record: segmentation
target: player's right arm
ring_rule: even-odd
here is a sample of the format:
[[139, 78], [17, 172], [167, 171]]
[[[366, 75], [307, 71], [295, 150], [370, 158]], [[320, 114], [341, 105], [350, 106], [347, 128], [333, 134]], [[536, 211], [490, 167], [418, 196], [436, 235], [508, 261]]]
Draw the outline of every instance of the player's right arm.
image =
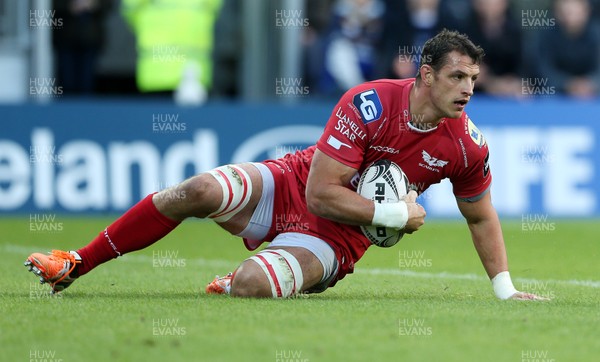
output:
[[354, 225], [374, 225], [401, 228], [408, 232], [414, 231], [424, 223], [425, 212], [421, 206], [416, 204], [416, 193], [407, 195], [406, 205], [375, 204], [347, 187], [364, 161], [365, 154], [372, 136], [366, 124], [371, 124], [371, 129], [378, 129], [377, 119], [385, 119], [383, 103], [378, 92], [385, 95], [385, 89], [378, 88], [372, 83], [365, 83], [349, 90], [341, 98], [333, 110], [323, 134], [317, 143], [317, 149], [313, 157], [307, 182], [306, 197], [309, 211], [316, 215], [342, 223]]
[[[345, 224], [356, 225], [372, 225], [375, 210], [374, 202], [363, 197], [346, 187], [354, 176], [357, 170], [338, 161], [317, 149], [314, 154], [307, 182], [306, 195], [308, 210], [313, 214]], [[416, 203], [417, 192], [411, 191], [405, 198], [408, 211], [408, 220], [403, 230], [409, 233], [418, 229], [424, 222], [425, 212], [423, 208]]]
[[354, 225], [367, 225], [371, 224], [374, 212], [374, 203], [344, 186], [349, 184], [357, 170], [346, 165], [328, 156], [317, 149], [314, 154], [307, 182], [306, 195], [308, 210], [312, 213], [316, 215], [342, 223]]

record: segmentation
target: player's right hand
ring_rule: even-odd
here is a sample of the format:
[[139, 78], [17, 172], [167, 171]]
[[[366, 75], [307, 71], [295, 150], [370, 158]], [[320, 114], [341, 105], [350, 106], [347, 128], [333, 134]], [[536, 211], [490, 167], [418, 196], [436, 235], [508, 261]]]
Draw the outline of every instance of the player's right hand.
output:
[[518, 292], [514, 294], [508, 299], [521, 300], [544, 301], [546, 301], [550, 300], [550, 298], [539, 296], [532, 293], [522, 292]]
[[414, 190], [410, 190], [407, 195], [402, 198], [406, 203], [408, 211], [408, 220], [403, 230], [404, 233], [412, 234], [413, 232], [417, 230], [423, 225], [425, 221], [426, 213], [423, 207], [419, 204], [416, 201], [418, 194]]

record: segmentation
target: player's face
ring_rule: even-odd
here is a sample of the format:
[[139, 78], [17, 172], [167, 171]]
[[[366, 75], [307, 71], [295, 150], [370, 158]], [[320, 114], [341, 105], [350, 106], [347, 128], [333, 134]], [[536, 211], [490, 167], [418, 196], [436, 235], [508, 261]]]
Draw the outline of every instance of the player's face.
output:
[[432, 103], [439, 113], [440, 117], [459, 118], [464, 110], [473, 93], [474, 85], [479, 73], [479, 65], [473, 64], [473, 60], [468, 55], [463, 55], [457, 52], [453, 52], [447, 55], [446, 63], [438, 72], [434, 72], [434, 79], [431, 85], [431, 91]]

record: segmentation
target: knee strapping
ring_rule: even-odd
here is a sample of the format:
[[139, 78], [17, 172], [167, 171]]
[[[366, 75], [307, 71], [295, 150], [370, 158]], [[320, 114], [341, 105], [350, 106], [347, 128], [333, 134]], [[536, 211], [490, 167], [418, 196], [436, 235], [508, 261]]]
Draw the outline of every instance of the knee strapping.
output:
[[208, 172], [216, 179], [222, 188], [223, 194], [223, 198], [221, 206], [214, 212], [207, 216], [218, 222], [223, 222], [227, 221], [242, 210], [249, 203], [252, 193], [252, 183], [249, 174], [239, 166], [231, 165], [228, 165], [219, 167]]
[[265, 273], [271, 286], [273, 298], [285, 298], [300, 292], [303, 284], [303, 274], [299, 263], [293, 255], [286, 251], [279, 249], [275, 250], [264, 250], [249, 258], [258, 264]]

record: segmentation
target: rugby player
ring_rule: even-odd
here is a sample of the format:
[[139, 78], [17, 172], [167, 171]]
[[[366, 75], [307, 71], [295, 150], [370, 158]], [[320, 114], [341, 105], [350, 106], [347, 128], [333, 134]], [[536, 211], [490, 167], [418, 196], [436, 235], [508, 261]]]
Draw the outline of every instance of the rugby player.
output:
[[[358, 85], [344, 94], [336, 105], [321, 137], [314, 146], [276, 160], [223, 166], [187, 179], [173, 188], [149, 195], [110, 225], [86, 246], [71, 252], [55, 250], [49, 255], [34, 252], [24, 264], [57, 292], [101, 264], [124, 254], [147, 247], [165, 236], [188, 217], [211, 218], [231, 234], [241, 237], [249, 250], [255, 250], [264, 242], [269, 242], [268, 246], [243, 262], [234, 272], [212, 281], [206, 288], [207, 293], [225, 293], [239, 297], [262, 297], [285, 298], [299, 293], [322, 292], [350, 273], [371, 244], [361, 231], [359, 225], [385, 226], [411, 233], [423, 226], [426, 212], [416, 201], [417, 195], [446, 177], [451, 181], [459, 209], [466, 221], [475, 247], [497, 297], [503, 299], [539, 300], [544, 298], [516, 290], [510, 278], [501, 226], [490, 196], [492, 174], [488, 163], [489, 153], [485, 139], [464, 111], [471, 98], [484, 52], [463, 34], [444, 30], [425, 43], [417, 78], [398, 80], [379, 80]], [[378, 204], [356, 193], [356, 182], [365, 168], [378, 159], [388, 159], [398, 164], [406, 174], [414, 189], [401, 202]], [[169, 197], [175, 193], [187, 195], [182, 199]]]

